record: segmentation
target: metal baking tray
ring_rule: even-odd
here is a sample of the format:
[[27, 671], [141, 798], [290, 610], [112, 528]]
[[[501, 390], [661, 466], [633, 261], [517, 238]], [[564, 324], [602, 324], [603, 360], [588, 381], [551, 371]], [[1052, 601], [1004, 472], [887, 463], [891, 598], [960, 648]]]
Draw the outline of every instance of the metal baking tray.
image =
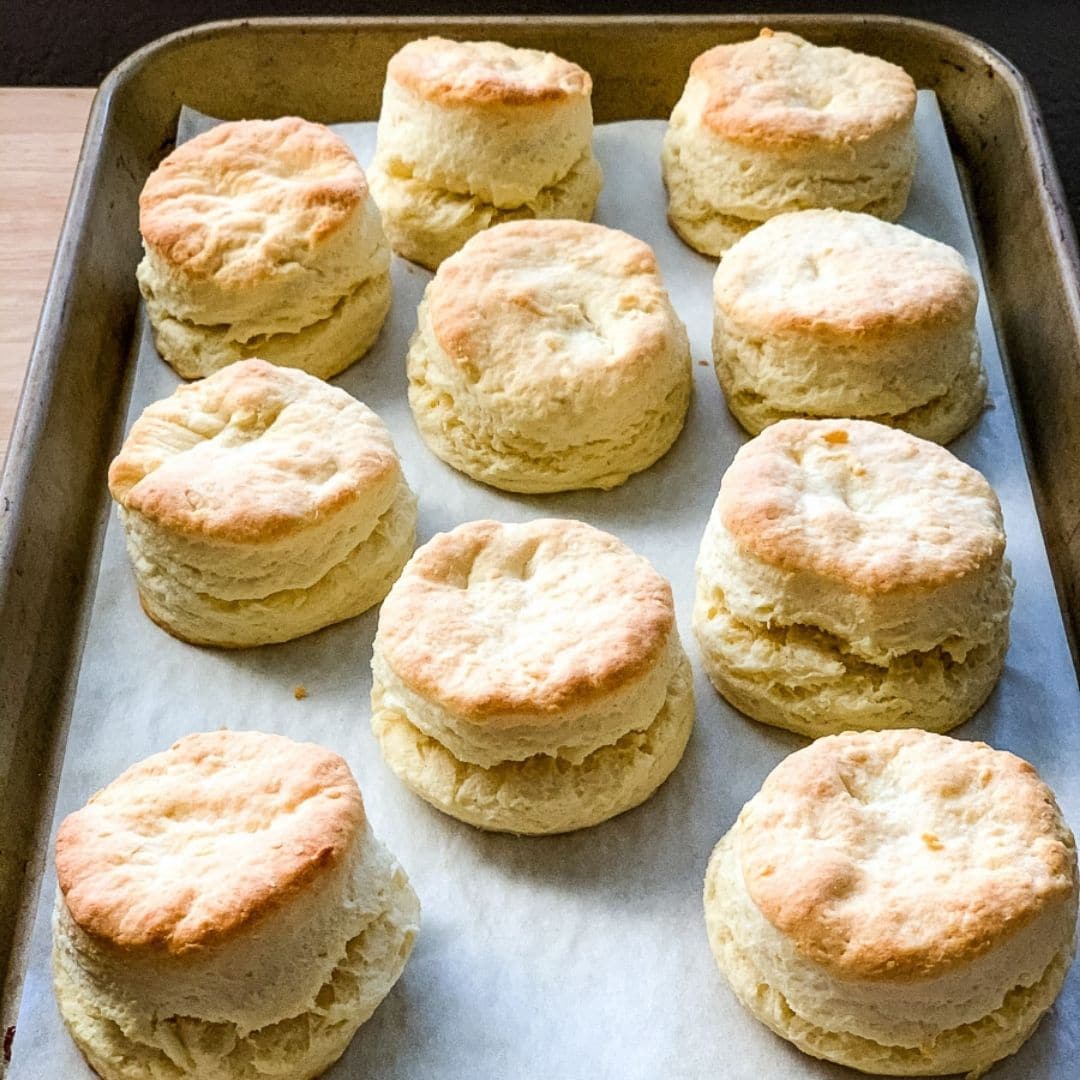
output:
[[749, 37], [761, 24], [795, 31], [823, 44], [840, 44], [895, 60], [938, 97], [975, 221], [994, 319], [1026, 445], [1029, 469], [1065, 619], [1074, 641], [1080, 626], [1080, 300], [1076, 244], [1036, 105], [1025, 81], [1005, 58], [969, 37], [933, 24], [878, 16], [720, 16], [671, 18], [291, 19], [217, 23], [174, 34], [137, 52], [108, 77], [94, 103], [0, 488], [0, 804], [7, 826], [0, 838], [0, 1026], [10, 1028], [18, 1007], [26, 941], [42, 876], [49, 871], [46, 846], [61, 763], [80, 749], [65, 742], [108, 506], [102, 478], [120, 439], [131, 375], [137, 291], [133, 271], [140, 256], [136, 197], [148, 173], [170, 148], [181, 103], [223, 118], [294, 113], [327, 122], [376, 118], [386, 61], [404, 42], [427, 33], [480, 37], [557, 50], [593, 73], [596, 121], [668, 117], [692, 58], [715, 43]]

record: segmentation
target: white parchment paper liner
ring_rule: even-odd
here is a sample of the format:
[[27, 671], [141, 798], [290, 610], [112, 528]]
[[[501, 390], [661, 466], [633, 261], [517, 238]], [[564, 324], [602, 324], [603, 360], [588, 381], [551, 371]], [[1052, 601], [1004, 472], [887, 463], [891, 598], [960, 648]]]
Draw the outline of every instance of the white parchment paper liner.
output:
[[[232, 653], [188, 647], [154, 627], [140, 611], [117, 519], [110, 520], [58, 796], [57, 822], [132, 762], [167, 746], [184, 733], [226, 725], [273, 731], [326, 744], [345, 755], [359, 778], [373, 827], [405, 866], [423, 904], [422, 931], [405, 975], [328, 1076], [628, 1080], [855, 1077], [855, 1073], [808, 1059], [741, 1010], [714, 966], [702, 921], [701, 882], [710, 850], [772, 767], [804, 740], [746, 721], [719, 698], [702, 673], [690, 625], [695, 554], [721, 475], [745, 437], [726, 411], [710, 360], [712, 262], [684, 246], [667, 225], [659, 161], [664, 122], [636, 121], [598, 127], [595, 150], [607, 177], [595, 220], [627, 231], [652, 244], [693, 345], [696, 392], [685, 431], [664, 460], [613, 492], [527, 497], [505, 495], [475, 484], [439, 462], [422, 444], [407, 408], [404, 357], [428, 272], [395, 257], [392, 315], [374, 351], [334, 381], [379, 412], [390, 428], [420, 505], [419, 541], [466, 520], [488, 517], [517, 521], [543, 516], [578, 517], [621, 537], [673, 581], [681, 629], [696, 671], [697, 725], [685, 758], [670, 781], [645, 806], [600, 827], [561, 838], [523, 839], [484, 834], [444, 817], [408, 793], [382, 763], [368, 724], [369, 660], [377, 612], [286, 645]], [[978, 325], [994, 406], [950, 449], [986, 474], [1002, 500], [1017, 588], [1006, 674], [987, 706], [955, 735], [1014, 751], [1033, 762], [1056, 792], [1074, 829], [1080, 825], [1080, 701], [983, 286]], [[51, 991], [49, 915], [56, 887], [51, 859], [45, 870], [9, 1077], [75, 1080], [92, 1076], [64, 1031]], [[974, 241], [935, 97], [919, 93], [917, 178], [903, 224], [957, 247], [980, 278]], [[1080, 1060], [1080, 971], [1074, 969], [1055, 1008], [1023, 1050], [994, 1071], [994, 1078], [1067, 1078]], [[172, 393], [178, 378], [156, 355], [144, 324], [128, 424], [152, 401]], [[375, 124], [338, 125], [365, 166], [373, 155]], [[184, 111], [181, 141], [211, 122]], [[292, 696], [297, 683], [309, 690], [305, 701]]]

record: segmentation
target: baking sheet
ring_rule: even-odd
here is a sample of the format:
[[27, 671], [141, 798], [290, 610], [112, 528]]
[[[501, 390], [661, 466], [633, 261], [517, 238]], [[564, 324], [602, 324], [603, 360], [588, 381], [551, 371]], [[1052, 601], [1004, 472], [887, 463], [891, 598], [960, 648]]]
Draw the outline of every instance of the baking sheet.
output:
[[[406, 405], [404, 359], [418, 301], [430, 274], [404, 260], [394, 259], [394, 308], [374, 352], [334, 381], [375, 409], [389, 426], [420, 504], [419, 541], [466, 520], [488, 516], [516, 522], [542, 516], [579, 517], [622, 538], [672, 580], [682, 634], [694, 664], [698, 719], [685, 759], [665, 786], [644, 806], [597, 828], [563, 837], [532, 839], [485, 834], [452, 821], [409, 794], [382, 763], [368, 724], [369, 658], [377, 611], [289, 644], [235, 653], [189, 647], [153, 627], [140, 612], [116, 516], [108, 524], [53, 825], [131, 763], [191, 732], [225, 725], [272, 731], [321, 742], [346, 756], [358, 777], [374, 828], [407, 869], [423, 905], [422, 933], [401, 981], [358, 1035], [331, 1077], [684, 1078], [854, 1077], [860, 1074], [806, 1058], [740, 1009], [716, 969], [706, 942], [700, 888], [709, 852], [772, 767], [805, 740], [746, 721], [719, 698], [704, 676], [690, 628], [694, 557], [721, 475], [745, 437], [728, 414], [709, 362], [713, 262], [691, 252], [668, 228], [658, 162], [664, 122], [638, 121], [598, 127], [594, 147], [607, 177], [595, 220], [636, 234], [653, 246], [694, 350], [696, 391], [684, 433], [664, 460], [615, 491], [533, 497], [504, 495], [471, 482], [434, 458], [421, 442]], [[1080, 700], [984, 294], [977, 319], [994, 407], [950, 449], [986, 474], [1002, 500], [1017, 589], [1006, 675], [986, 706], [955, 734], [1014, 751], [1037, 764], [1074, 827], [1080, 825]], [[10, 1069], [12, 1080], [92, 1077], [64, 1031], [51, 992], [48, 961], [54, 875], [49, 864], [42, 885]], [[904, 224], [957, 247], [978, 274], [974, 243], [936, 101], [924, 90], [915, 119], [921, 157]], [[1022, 1051], [995, 1069], [994, 1077], [1066, 1079], [1080, 1055], [1080, 965], [1051, 1012]], [[172, 392], [178, 379], [155, 354], [143, 323], [127, 427], [147, 404]], [[365, 165], [372, 157], [375, 125], [338, 125]], [[179, 136], [190, 137], [206, 120], [185, 112]], [[298, 683], [310, 696], [294, 700]]]

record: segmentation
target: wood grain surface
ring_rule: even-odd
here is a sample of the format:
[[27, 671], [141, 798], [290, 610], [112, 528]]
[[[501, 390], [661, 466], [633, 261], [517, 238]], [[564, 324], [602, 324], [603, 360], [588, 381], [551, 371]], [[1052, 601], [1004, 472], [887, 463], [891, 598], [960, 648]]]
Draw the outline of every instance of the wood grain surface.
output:
[[87, 118], [94, 93], [94, 89], [0, 88], [0, 303], [0, 460], [4, 456], [63, 218]]

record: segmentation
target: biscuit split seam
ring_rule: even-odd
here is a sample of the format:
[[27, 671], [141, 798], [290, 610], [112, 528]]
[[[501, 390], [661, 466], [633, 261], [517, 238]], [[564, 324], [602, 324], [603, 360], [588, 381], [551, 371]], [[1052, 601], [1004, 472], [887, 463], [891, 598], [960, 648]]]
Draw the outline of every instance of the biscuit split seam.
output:
[[675, 625], [670, 585], [643, 559], [613, 537], [578, 521], [551, 519], [516, 525], [490, 521], [471, 522], [434, 537], [416, 552], [382, 606], [372, 657], [372, 724], [385, 762], [411, 790], [443, 812], [477, 827], [530, 835], [558, 833], [594, 825], [643, 802], [662, 784], [681, 759], [694, 719], [692, 674]]

